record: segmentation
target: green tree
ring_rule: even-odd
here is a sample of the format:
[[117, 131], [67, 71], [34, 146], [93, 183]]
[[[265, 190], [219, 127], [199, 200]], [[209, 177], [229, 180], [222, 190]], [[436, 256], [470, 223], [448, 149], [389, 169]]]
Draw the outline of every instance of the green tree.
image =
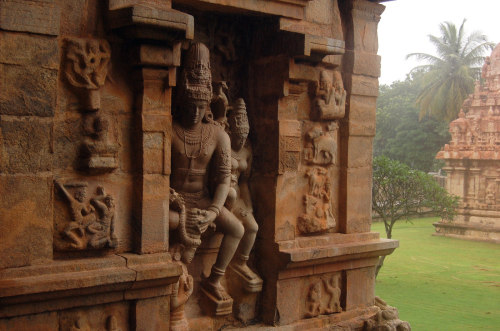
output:
[[[450, 195], [444, 188], [440, 187], [434, 179], [429, 175], [423, 172], [411, 169], [406, 165], [386, 157], [375, 157], [373, 163], [372, 209], [383, 219], [387, 238], [392, 238], [392, 232], [394, 224], [399, 220], [431, 212], [439, 216], [444, 219], [451, 219], [454, 217], [458, 203], [458, 197]], [[385, 260], [385, 256], [380, 259], [376, 272], [377, 275]]]
[[474, 90], [474, 82], [480, 78], [480, 66], [484, 60], [484, 53], [493, 48], [494, 44], [488, 41], [486, 36], [477, 30], [466, 36], [464, 26], [466, 22], [465, 18], [458, 29], [453, 23], [445, 22], [440, 24], [440, 36], [428, 35], [429, 39], [436, 49], [437, 55], [433, 55], [425, 53], [409, 53], [406, 58], [414, 58], [428, 62], [426, 64], [418, 66], [412, 70], [421, 70], [425, 72], [422, 89], [417, 98], [417, 104], [420, 109], [420, 118], [429, 115], [435, 118], [445, 120], [449, 122], [456, 118], [464, 100]]
[[420, 83], [422, 79], [422, 73], [416, 72], [407, 76], [406, 81], [397, 81], [389, 86], [381, 85], [377, 105], [377, 130], [374, 142], [374, 155], [379, 156], [383, 155], [409, 165], [412, 168], [426, 172], [440, 168], [439, 163], [435, 160], [435, 156], [442, 146], [449, 141], [448, 123], [426, 117], [419, 121], [419, 112], [415, 105], [420, 88]]

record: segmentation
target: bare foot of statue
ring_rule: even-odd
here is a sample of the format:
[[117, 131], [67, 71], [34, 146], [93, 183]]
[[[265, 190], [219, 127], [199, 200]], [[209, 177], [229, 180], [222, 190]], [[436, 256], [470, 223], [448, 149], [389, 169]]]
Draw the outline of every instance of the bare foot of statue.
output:
[[246, 261], [241, 260], [237, 259], [231, 263], [229, 267], [238, 275], [240, 276], [244, 283], [244, 287], [246, 291], [251, 292], [258, 292], [262, 291], [262, 287], [263, 281], [256, 273], [249, 268]]
[[231, 296], [229, 295], [219, 281], [214, 282], [210, 281], [210, 278], [204, 278], [201, 285], [204, 291], [207, 292], [217, 300], [222, 301], [232, 300]]

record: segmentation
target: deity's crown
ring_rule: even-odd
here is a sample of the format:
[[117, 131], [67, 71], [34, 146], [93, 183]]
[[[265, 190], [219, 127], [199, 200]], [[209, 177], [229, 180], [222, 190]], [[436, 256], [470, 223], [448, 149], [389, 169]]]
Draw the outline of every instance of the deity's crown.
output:
[[203, 43], [193, 43], [186, 53], [181, 84], [180, 89], [181, 87], [184, 97], [193, 99], [210, 101], [212, 97], [211, 68], [210, 67], [210, 57], [208, 48]]
[[246, 134], [248, 134], [250, 128], [248, 120], [245, 102], [242, 98], [238, 98], [235, 102], [234, 106], [228, 115], [228, 121], [231, 132]]

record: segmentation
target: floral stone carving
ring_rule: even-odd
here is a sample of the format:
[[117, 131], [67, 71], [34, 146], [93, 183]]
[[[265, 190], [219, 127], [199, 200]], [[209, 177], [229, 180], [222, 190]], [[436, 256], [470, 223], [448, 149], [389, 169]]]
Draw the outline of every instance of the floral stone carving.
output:
[[81, 167], [92, 172], [107, 172], [112, 171], [118, 167], [117, 160], [118, 145], [110, 139], [108, 134], [111, 129], [109, 119], [100, 112], [100, 90], [104, 84], [106, 79], [111, 52], [109, 44], [106, 40], [82, 38], [66, 38], [65, 43], [66, 57], [64, 71], [67, 81], [75, 88], [82, 100], [84, 141], [80, 149]]
[[[55, 185], [58, 191], [68, 203], [71, 218], [62, 230], [61, 237], [63, 241], [58, 246], [71, 250], [114, 248], [117, 244], [117, 239], [114, 233], [114, 225], [115, 207], [113, 197], [105, 192], [103, 187], [99, 186], [96, 191], [96, 195], [89, 200], [86, 199], [88, 183], [82, 182], [69, 183], [63, 184], [56, 180]], [[72, 194], [67, 190], [74, 191]]]
[[343, 85], [341, 74], [337, 71], [333, 71], [333, 80], [329, 72], [323, 69], [320, 73], [319, 83], [316, 84], [314, 104], [316, 112], [316, 117], [320, 120], [330, 120], [343, 118], [345, 114], [345, 110], [346, 92]]

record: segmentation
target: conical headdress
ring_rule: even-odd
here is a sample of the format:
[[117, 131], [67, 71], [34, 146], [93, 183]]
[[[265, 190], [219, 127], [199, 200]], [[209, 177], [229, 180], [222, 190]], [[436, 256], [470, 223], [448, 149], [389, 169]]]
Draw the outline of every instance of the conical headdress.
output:
[[203, 43], [195, 43], [190, 46], [185, 57], [185, 63], [183, 69], [181, 85], [181, 93], [183, 97], [193, 99], [210, 101], [212, 97], [211, 70], [210, 69], [210, 57], [208, 48]]
[[239, 97], [236, 101], [231, 111], [228, 116], [228, 121], [231, 132], [245, 134], [249, 133], [250, 129], [245, 103], [243, 99]]

